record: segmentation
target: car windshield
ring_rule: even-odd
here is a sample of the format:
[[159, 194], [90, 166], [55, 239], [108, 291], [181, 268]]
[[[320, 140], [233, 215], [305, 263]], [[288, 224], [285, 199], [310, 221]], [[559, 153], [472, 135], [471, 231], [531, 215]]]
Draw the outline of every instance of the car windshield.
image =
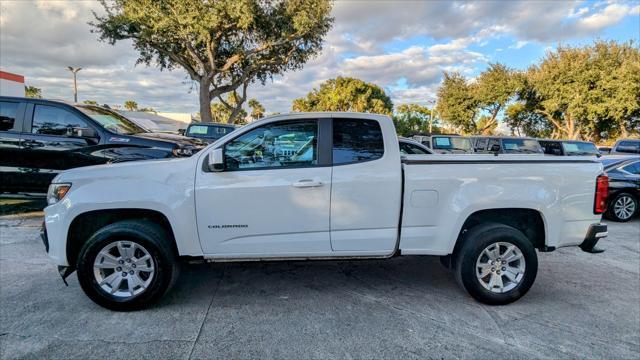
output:
[[93, 119], [106, 129], [117, 134], [129, 135], [148, 132], [148, 131], [132, 122], [132, 121], [110, 110], [94, 106], [74, 106], [79, 110]]
[[505, 154], [506, 153], [541, 153], [543, 152], [542, 148], [539, 143], [535, 140], [530, 139], [508, 138], [510, 139], [503, 139], [502, 141]]
[[437, 137], [433, 137], [433, 148], [438, 149], [459, 150], [470, 151], [472, 148], [470, 140], [468, 138], [458, 137], [445, 137], [439, 136]]
[[566, 155], [596, 155], [600, 154], [595, 144], [588, 142], [574, 142], [568, 141], [562, 143], [563, 148]]
[[190, 125], [187, 130], [186, 133], [187, 136], [196, 137], [219, 138], [235, 130], [235, 128], [227, 126], [209, 125], [203, 125], [200, 124], [196, 125]]

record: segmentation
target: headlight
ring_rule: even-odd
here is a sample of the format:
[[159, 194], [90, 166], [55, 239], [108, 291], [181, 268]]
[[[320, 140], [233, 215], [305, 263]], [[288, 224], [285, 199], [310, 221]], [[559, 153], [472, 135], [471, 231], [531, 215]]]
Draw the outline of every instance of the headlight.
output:
[[176, 148], [172, 150], [173, 155], [176, 156], [182, 157], [185, 156], [192, 156], [194, 153], [194, 149], [190, 148]]
[[71, 183], [54, 183], [49, 186], [47, 196], [47, 204], [52, 205], [60, 201], [67, 193], [71, 187]]

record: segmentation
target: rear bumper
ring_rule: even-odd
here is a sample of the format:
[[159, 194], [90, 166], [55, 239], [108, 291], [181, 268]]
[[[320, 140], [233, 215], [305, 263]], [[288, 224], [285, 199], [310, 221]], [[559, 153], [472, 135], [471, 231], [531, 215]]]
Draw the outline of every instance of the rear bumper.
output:
[[606, 224], [598, 223], [590, 225], [589, 229], [585, 238], [583, 242], [578, 246], [584, 251], [590, 253], [600, 253], [605, 251], [596, 247], [596, 245], [599, 240], [608, 236], [608, 229]]

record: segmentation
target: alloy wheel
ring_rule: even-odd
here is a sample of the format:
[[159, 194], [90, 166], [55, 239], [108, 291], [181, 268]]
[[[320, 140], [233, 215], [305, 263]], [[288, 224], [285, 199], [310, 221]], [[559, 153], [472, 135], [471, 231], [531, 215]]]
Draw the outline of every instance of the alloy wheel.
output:
[[515, 288], [522, 280], [524, 276], [526, 266], [524, 257], [522, 252], [516, 245], [506, 242], [496, 242], [486, 247], [479, 255], [476, 264], [476, 276], [481, 285], [486, 289], [494, 293], [502, 293], [507, 292]]
[[634, 200], [628, 195], [622, 195], [615, 201], [613, 210], [616, 216], [617, 217], [622, 220], [626, 220], [630, 218], [634, 213], [636, 209], [636, 204]]
[[94, 277], [100, 289], [106, 293], [121, 299], [128, 299], [137, 296], [145, 291], [151, 283], [155, 274], [155, 266], [153, 258], [147, 250], [141, 245], [133, 241], [116, 241], [107, 245], [99, 251], [94, 261], [93, 267]]

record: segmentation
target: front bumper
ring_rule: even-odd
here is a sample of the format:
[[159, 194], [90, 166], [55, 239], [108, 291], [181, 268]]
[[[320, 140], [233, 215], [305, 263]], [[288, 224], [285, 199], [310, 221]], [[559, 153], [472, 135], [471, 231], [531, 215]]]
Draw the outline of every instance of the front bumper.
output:
[[590, 253], [600, 253], [604, 251], [604, 250], [596, 247], [596, 245], [599, 240], [608, 236], [608, 229], [606, 224], [599, 223], [590, 225], [589, 229], [585, 238], [583, 242], [578, 246], [584, 251]]

